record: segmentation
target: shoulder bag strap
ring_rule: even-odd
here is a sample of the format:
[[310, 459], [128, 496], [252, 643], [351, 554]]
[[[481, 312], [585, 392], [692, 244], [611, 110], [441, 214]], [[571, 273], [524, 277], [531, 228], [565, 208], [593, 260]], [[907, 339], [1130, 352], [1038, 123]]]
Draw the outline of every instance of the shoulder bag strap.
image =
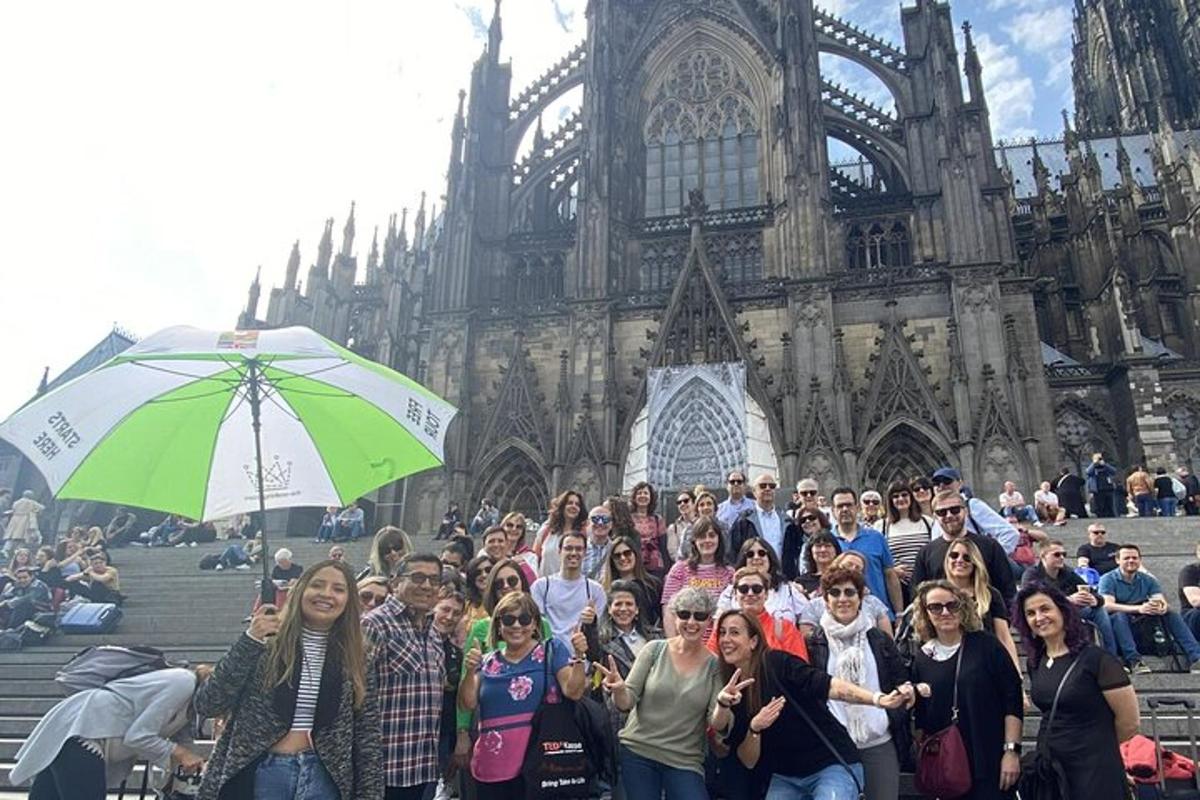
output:
[[1044, 725], [1039, 733], [1037, 745], [1040, 750], [1043, 747], [1045, 738], [1048, 736], [1054, 721], [1061, 693], [1065, 684], [1079, 662], [1079, 654], [1077, 654], [1060, 681], [1055, 692], [1051, 709]]
[[816, 735], [826, 749], [833, 755], [837, 762], [853, 780], [858, 798], [862, 800], [865, 796], [864, 788], [855, 773], [826, 735], [815, 723], [787, 688], [782, 681], [776, 680], [780, 690], [792, 709], [796, 711]]
[[959, 646], [958, 652], [956, 656], [956, 663], [953, 690], [952, 709], [951, 724], [957, 723], [959, 710], [958, 705], [958, 686], [961, 667], [962, 656], [965, 649], [966, 636], [964, 636]]

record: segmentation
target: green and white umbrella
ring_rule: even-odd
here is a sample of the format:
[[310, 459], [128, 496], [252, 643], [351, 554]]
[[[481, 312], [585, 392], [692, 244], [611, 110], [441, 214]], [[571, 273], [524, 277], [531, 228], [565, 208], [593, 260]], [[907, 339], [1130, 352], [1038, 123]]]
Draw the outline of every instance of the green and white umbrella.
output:
[[0, 435], [32, 461], [58, 498], [92, 500], [172, 512], [195, 520], [212, 520], [243, 512], [299, 506], [343, 506], [378, 487], [442, 463], [445, 432], [457, 410], [409, 378], [359, 356], [304, 327], [257, 331], [214, 332], [175, 326], [149, 337], [100, 367], [32, 401], [0, 425]]

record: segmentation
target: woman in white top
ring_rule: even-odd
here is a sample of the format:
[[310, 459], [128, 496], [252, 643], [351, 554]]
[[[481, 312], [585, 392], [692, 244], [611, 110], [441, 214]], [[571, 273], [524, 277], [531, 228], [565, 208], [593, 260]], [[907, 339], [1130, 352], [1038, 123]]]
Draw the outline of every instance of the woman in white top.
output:
[[[808, 597], [799, 587], [784, 579], [781, 566], [773, 548], [760, 538], [754, 536], [744, 542], [735, 563], [735, 570], [745, 567], [755, 568], [768, 582], [769, 588], [764, 608], [773, 617], [797, 624], [809, 601]], [[737, 607], [734, 602], [734, 585], [725, 588], [717, 600], [718, 613]]]
[[888, 488], [886, 499], [886, 514], [873, 526], [886, 537], [893, 558], [895, 570], [902, 583], [906, 601], [910, 598], [910, 581], [915, 560], [920, 549], [931, 541], [933, 535], [934, 521], [923, 515], [909, 484], [904, 481], [895, 481]]
[[[862, 613], [874, 620], [875, 626], [889, 636], [893, 636], [893, 628], [887, 607], [883, 601], [865, 589], [861, 599]], [[807, 638], [815, 630], [826, 610], [826, 605], [822, 594], [815, 594], [801, 615], [798, 627]], [[837, 556], [830, 565], [829, 569], [846, 568], [865, 575], [866, 567], [866, 556], [856, 551], [847, 551]]]

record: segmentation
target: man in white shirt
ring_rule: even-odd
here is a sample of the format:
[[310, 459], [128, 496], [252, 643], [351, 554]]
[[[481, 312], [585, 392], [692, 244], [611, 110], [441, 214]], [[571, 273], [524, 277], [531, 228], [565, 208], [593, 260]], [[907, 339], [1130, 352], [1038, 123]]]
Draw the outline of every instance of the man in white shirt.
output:
[[584, 576], [582, 566], [588, 542], [584, 532], [569, 530], [559, 538], [560, 569], [557, 575], [547, 575], [536, 580], [530, 588], [530, 594], [549, 623], [553, 634], [564, 646], [570, 647], [571, 637], [577, 626], [586, 626], [596, 623], [598, 611], [607, 608], [606, 594], [600, 583]]
[[728, 498], [719, 504], [717, 510], [717, 518], [725, 530], [729, 530], [741, 515], [742, 513], [753, 509], [755, 504], [754, 499], [746, 494], [746, 485], [745, 473], [734, 469], [727, 477]]
[[1052, 491], [1050, 482], [1044, 480], [1034, 495], [1035, 505], [1035, 510], [1041, 520], [1053, 522], [1057, 526], [1066, 525], [1067, 515], [1066, 509], [1061, 507], [1057, 494]]
[[1031, 522], [1039, 526], [1041, 525], [1034, 508], [1026, 503], [1022, 493], [1018, 491], [1014, 482], [1007, 480], [1004, 484], [1004, 491], [998, 496], [1000, 513], [1008, 520]]

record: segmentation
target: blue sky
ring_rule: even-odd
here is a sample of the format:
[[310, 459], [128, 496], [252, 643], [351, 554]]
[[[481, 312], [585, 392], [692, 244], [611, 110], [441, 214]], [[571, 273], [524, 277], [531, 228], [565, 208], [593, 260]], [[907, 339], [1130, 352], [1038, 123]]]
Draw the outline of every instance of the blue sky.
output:
[[[176, 323], [223, 330], [234, 324], [257, 265], [263, 268], [264, 298], [281, 279], [292, 241], [300, 240], [303, 266], [311, 264], [325, 217], [336, 217], [339, 233], [351, 201], [357, 201], [360, 262], [365, 261], [373, 228], [406, 206], [412, 215], [423, 190], [435, 204], [443, 189], [456, 91], [467, 86], [471, 64], [479, 56], [494, 0], [259, 0], [212, 0], [203, 4], [163, 3], [159, 0], [58, 0], [52, 3], [0, 3], [0, 105], [7, 113], [0, 158], [0, 212], [5, 252], [0, 323], [6, 354], [0, 416], [21, 404], [35, 388], [45, 365], [58, 374], [117, 324], [142, 336]], [[1070, 102], [1070, 0], [961, 0], [954, 4], [956, 23], [969, 16], [975, 26], [997, 137], [1058, 136], [1059, 109]], [[512, 59], [516, 92], [582, 39], [586, 0], [504, 0], [504, 58]], [[899, 43], [899, 4], [891, 0], [832, 0], [824, 6]], [[850, 87], [869, 95], [874, 88], [848, 68], [831, 66]]]

